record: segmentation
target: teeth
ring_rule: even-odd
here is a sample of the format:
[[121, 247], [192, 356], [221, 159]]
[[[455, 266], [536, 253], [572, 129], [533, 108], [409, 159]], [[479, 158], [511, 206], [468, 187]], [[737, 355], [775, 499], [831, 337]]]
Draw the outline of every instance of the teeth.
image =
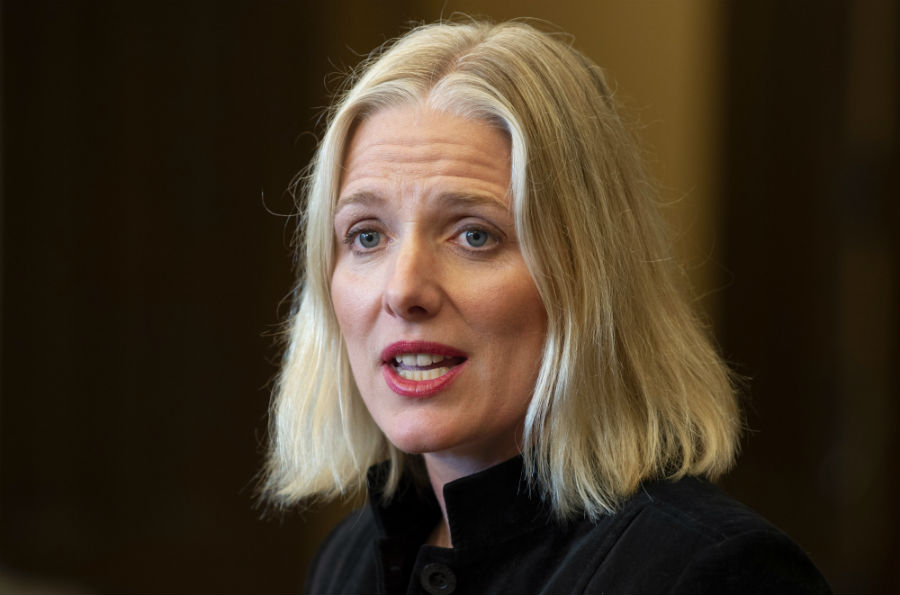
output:
[[448, 367], [442, 367], [429, 370], [410, 370], [398, 369], [397, 372], [403, 379], [418, 381], [430, 380], [438, 378], [449, 372], [450, 368]]
[[407, 366], [426, 366], [443, 361], [446, 356], [426, 353], [405, 353], [394, 358], [397, 363], [401, 363]]

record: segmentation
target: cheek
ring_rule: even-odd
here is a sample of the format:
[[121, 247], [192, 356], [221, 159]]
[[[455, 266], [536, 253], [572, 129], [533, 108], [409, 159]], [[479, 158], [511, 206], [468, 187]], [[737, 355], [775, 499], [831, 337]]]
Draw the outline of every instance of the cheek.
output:
[[485, 287], [473, 295], [468, 296], [466, 308], [471, 326], [478, 331], [482, 344], [490, 350], [494, 365], [502, 364], [510, 374], [509, 379], [520, 379], [526, 384], [536, 377], [546, 335], [547, 323], [546, 313], [536, 288], [529, 274], [524, 270], [495, 280], [490, 287]]
[[526, 380], [529, 397], [536, 381], [547, 333], [547, 315], [533, 282], [528, 276], [528, 282], [522, 286], [516, 294], [518, 298], [514, 303], [514, 307], [506, 313], [506, 321], [514, 338], [510, 349], [515, 351], [517, 356], [513, 365], [516, 369], [513, 375]]
[[542, 340], [546, 332], [546, 313], [534, 283], [526, 271], [508, 277], [492, 290], [484, 293], [491, 298], [479, 300], [482, 319], [492, 327], [497, 336], [503, 336], [514, 340], [517, 338], [524, 339], [529, 346], [535, 339]]
[[343, 268], [338, 266], [332, 275], [331, 288], [331, 298], [335, 314], [343, 336], [348, 346], [348, 351], [352, 354], [363, 346], [359, 343], [366, 335], [367, 313], [371, 306], [365, 302], [366, 290], [361, 280], [350, 274]]
[[342, 324], [344, 319], [349, 321], [355, 319], [363, 309], [365, 296], [369, 294], [365, 277], [354, 274], [350, 268], [339, 263], [336, 267], [332, 275], [330, 291], [335, 312]]
[[371, 305], [366, 303], [365, 298], [368, 293], [362, 279], [359, 279], [338, 265], [333, 273], [331, 283], [331, 298], [334, 311], [344, 343], [353, 378], [365, 402], [369, 392], [366, 388], [372, 383], [372, 358], [366, 342], [371, 332], [370, 316]]

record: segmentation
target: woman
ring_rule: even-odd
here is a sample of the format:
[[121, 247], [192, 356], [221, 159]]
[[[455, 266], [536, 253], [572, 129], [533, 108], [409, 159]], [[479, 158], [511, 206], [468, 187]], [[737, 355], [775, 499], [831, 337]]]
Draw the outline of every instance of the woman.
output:
[[305, 227], [300, 244], [304, 271], [273, 411], [272, 443], [267, 490], [282, 503], [350, 494], [367, 487], [370, 503], [341, 524], [321, 547], [307, 586], [311, 593], [412, 592], [440, 593], [828, 591], [824, 581], [802, 551], [781, 532], [707, 483], [731, 466], [737, 449], [740, 418], [728, 373], [679, 291], [646, 176], [599, 68], [561, 40], [518, 22], [495, 25], [475, 22], [418, 27], [369, 60], [335, 106], [305, 187]]

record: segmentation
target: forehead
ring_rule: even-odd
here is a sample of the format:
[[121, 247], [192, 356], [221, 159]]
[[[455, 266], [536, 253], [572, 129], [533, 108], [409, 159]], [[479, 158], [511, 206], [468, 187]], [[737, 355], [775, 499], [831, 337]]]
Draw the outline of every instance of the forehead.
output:
[[378, 110], [361, 121], [352, 132], [348, 141], [342, 166], [339, 196], [371, 190], [370, 186], [410, 185], [457, 185], [460, 189], [492, 193], [505, 198], [508, 192], [510, 176], [510, 140], [506, 132], [487, 122], [438, 111], [423, 105], [407, 105]]

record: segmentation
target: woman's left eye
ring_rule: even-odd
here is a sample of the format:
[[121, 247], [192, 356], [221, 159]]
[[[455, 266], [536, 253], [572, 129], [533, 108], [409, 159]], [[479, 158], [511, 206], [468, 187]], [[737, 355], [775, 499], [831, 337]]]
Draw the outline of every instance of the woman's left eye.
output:
[[489, 244], [497, 241], [493, 234], [483, 229], [479, 229], [475, 228], [466, 230], [460, 233], [458, 237], [466, 246], [473, 248], [482, 248]]

